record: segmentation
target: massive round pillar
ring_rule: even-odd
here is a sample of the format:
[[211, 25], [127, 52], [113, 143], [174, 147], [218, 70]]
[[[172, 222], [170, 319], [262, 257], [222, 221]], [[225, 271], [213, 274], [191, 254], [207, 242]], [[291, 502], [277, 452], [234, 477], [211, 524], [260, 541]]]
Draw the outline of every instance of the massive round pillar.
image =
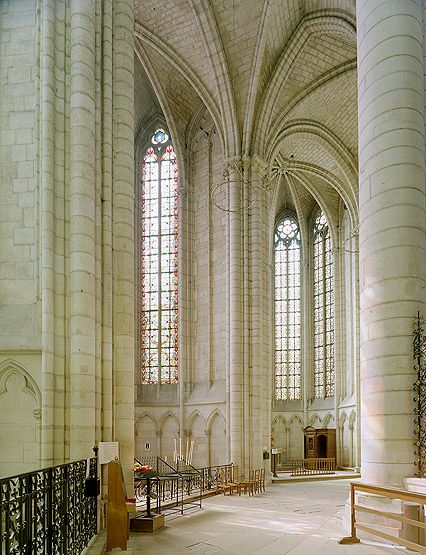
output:
[[413, 431], [413, 383], [412, 342], [413, 320], [418, 310], [424, 314], [425, 278], [425, 193], [424, 158], [425, 149], [424, 128], [422, 25], [422, 6], [420, 1], [408, 0], [358, 0], [357, 5], [359, 103], [360, 211], [360, 251], [361, 415], [362, 479], [368, 482], [399, 486], [403, 478], [414, 474]]

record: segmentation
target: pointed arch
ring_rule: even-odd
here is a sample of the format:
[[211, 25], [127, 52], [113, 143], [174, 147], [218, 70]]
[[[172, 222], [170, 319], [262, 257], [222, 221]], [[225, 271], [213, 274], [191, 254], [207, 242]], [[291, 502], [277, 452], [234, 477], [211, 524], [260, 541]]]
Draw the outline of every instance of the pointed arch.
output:
[[182, 138], [178, 132], [178, 128], [166, 95], [161, 85], [160, 81], [156, 76], [148, 56], [140, 41], [136, 38], [135, 43], [135, 51], [137, 56], [145, 70], [160, 104], [169, 128], [173, 143], [177, 156], [177, 163], [179, 171], [180, 181], [184, 183], [185, 181], [186, 170], [185, 165], [183, 162], [185, 160], [184, 153], [185, 149], [182, 143]]
[[177, 163], [177, 159], [167, 126], [145, 130], [144, 143], [150, 145], [140, 157], [141, 175], [137, 183], [137, 192], [138, 206], [137, 212], [138, 248], [138, 286], [137, 290], [138, 306], [138, 365], [141, 385], [158, 384], [177, 384], [179, 379], [179, 271], [181, 234], [179, 233], [180, 225], [179, 195]]
[[192, 411], [192, 412], [188, 417], [186, 423], [186, 427], [185, 425], [186, 430], [190, 431], [192, 430], [194, 421], [197, 417], [200, 418], [203, 423], [204, 427], [204, 430], [207, 430], [207, 423], [204, 417], [198, 409], [196, 409]]
[[264, 155], [264, 142], [267, 137], [271, 120], [275, 113], [274, 109], [279, 95], [289, 77], [292, 68], [300, 52], [311, 37], [327, 33], [343, 35], [356, 43], [356, 32], [355, 21], [336, 10], [321, 10], [321, 12], [305, 15], [288, 42], [282, 52], [268, 86], [261, 100], [257, 117], [254, 123], [252, 150]]
[[20, 363], [12, 359], [8, 359], [0, 363], [0, 405], [2, 433], [0, 439], [0, 452], [6, 450], [13, 453], [13, 462], [8, 462], [7, 458], [2, 461], [2, 475], [14, 475], [33, 470], [40, 467], [41, 444], [40, 432], [41, 433], [42, 400], [40, 388], [30, 372]]
[[212, 425], [212, 422], [214, 422], [215, 417], [220, 417], [218, 418], [222, 421], [225, 431], [226, 429], [226, 422], [225, 418], [221, 412], [217, 409], [214, 409], [209, 415], [207, 419], [207, 429], [210, 430]]
[[159, 424], [156, 419], [153, 415], [147, 412], [144, 412], [136, 418], [135, 425], [135, 432], [136, 434], [138, 428], [142, 423], [145, 420], [151, 421], [154, 425], [155, 430], [156, 434], [158, 434], [160, 430]]
[[272, 426], [274, 426], [275, 424], [279, 424], [281, 423], [285, 428], [288, 424], [286, 418], [285, 419], [284, 415], [281, 414], [276, 416], [275, 417], [272, 421]]
[[231, 81], [230, 73], [218, 27], [210, 2], [207, 0], [189, 0], [193, 12], [201, 33], [207, 51], [212, 62], [212, 69], [215, 75], [215, 80], [220, 101], [221, 127], [224, 131], [223, 135], [224, 141], [224, 146], [223, 151], [226, 159], [241, 155], [240, 136], [235, 99]]
[[290, 425], [296, 423], [296, 422], [303, 426], [303, 421], [301, 417], [297, 415], [293, 415], [289, 421], [289, 423]]
[[175, 421], [178, 428], [179, 430], [179, 421], [178, 417], [170, 410], [167, 410], [159, 419], [158, 423], [160, 431], [162, 431], [164, 427], [165, 422], [170, 418], [174, 421]]
[[323, 425], [322, 423], [323, 428], [328, 428], [328, 427], [331, 422], [335, 422], [335, 418], [334, 417], [331, 413], [327, 413], [323, 420]]
[[300, 400], [301, 396], [301, 386], [302, 374], [301, 369], [302, 359], [301, 340], [302, 336], [301, 323], [302, 254], [301, 233], [298, 219], [288, 212], [284, 212], [278, 220], [274, 235], [274, 334], [275, 338], [274, 369], [274, 398], [278, 401]]
[[343, 428], [347, 420], [347, 415], [345, 411], [344, 411], [340, 413], [339, 418], [339, 427]]
[[250, 151], [250, 142], [255, 112], [256, 101], [259, 83], [261, 74], [265, 44], [267, 37], [266, 28], [272, 12], [273, 3], [268, 0], [264, 0], [262, 12], [259, 22], [257, 33], [255, 50], [253, 58], [248, 89], [248, 98], [244, 115], [243, 136], [243, 153], [247, 155]]
[[[322, 421], [319, 415], [315, 413], [316, 414], [311, 415], [309, 419], [309, 426], [316, 427], [320, 427], [322, 423]], [[318, 421], [319, 426], [315, 426], [315, 425]]]
[[[318, 145], [328, 153], [334, 160], [342, 175], [342, 179], [338, 178], [333, 174], [322, 168], [316, 173], [321, 177], [320, 172], [324, 175], [323, 179], [327, 181], [341, 196], [350, 211], [352, 222], [357, 222], [358, 202], [357, 194], [358, 186], [358, 174], [356, 162], [350, 152], [338, 137], [324, 125], [311, 120], [299, 119], [285, 123], [270, 146], [268, 155], [272, 165], [274, 160], [279, 157], [279, 153], [285, 141], [289, 139], [309, 140]], [[287, 171], [293, 173], [295, 169], [302, 170], [309, 167], [316, 168], [314, 164], [301, 160], [281, 160]], [[318, 196], [311, 191], [314, 197]], [[327, 174], [331, 179], [326, 179]]]
[[41, 407], [41, 392], [37, 383], [29, 372], [20, 364], [12, 359], [8, 359], [0, 363], [0, 394], [7, 392], [7, 381], [11, 375], [16, 374], [19, 376], [23, 376], [25, 380], [25, 387], [24, 392], [34, 398], [39, 408]]
[[139, 40], [144, 42], [152, 47], [160, 54], [165, 57], [176, 70], [180, 72], [183, 77], [192, 85], [205, 106], [209, 111], [214, 122], [218, 130], [222, 145], [224, 147], [224, 137], [220, 111], [213, 97], [203, 83], [180, 56], [169, 46], [165, 44], [163, 40], [157, 36], [139, 22], [135, 21], [135, 35]]

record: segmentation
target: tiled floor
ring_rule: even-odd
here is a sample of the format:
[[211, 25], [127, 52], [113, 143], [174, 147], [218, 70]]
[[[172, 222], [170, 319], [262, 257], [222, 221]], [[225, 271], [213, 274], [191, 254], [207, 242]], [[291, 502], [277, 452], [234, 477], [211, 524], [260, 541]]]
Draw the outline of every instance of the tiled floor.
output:
[[166, 520], [166, 526], [153, 534], [131, 533], [127, 551], [114, 550], [110, 553], [153, 555], [208, 554], [235, 555], [315, 555], [400, 555], [401, 551], [390, 546], [380, 546], [362, 543], [357, 545], [343, 546], [336, 541], [344, 535], [341, 523], [344, 505], [347, 498], [349, 481], [339, 480], [309, 483], [277, 484], [268, 487], [266, 493], [254, 497], [242, 496], [217, 496], [203, 500], [202, 509], [180, 517]]

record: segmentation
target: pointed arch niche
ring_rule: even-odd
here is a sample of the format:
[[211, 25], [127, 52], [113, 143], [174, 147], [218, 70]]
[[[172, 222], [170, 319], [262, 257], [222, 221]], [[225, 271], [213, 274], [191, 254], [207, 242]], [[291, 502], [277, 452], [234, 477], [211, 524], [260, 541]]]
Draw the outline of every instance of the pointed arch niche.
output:
[[[40, 465], [40, 434], [41, 412], [41, 394], [37, 384], [29, 372], [18, 363], [12, 360], [7, 360], [0, 364], [0, 412], [2, 416], [0, 440], [0, 449], [3, 463], [0, 468], [0, 475], [12, 475], [37, 469]], [[11, 461], [9, 465], [7, 461]]]

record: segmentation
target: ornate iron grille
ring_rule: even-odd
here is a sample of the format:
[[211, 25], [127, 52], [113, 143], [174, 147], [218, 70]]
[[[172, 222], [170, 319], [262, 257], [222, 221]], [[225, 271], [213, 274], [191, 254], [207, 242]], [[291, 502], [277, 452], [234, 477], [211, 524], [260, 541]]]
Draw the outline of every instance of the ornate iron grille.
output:
[[[85, 497], [84, 492], [86, 473], [86, 461], [82, 460], [0, 480], [0, 555], [79, 555], [97, 532], [97, 497]], [[97, 477], [97, 460], [93, 457], [90, 461], [90, 477]]]
[[417, 467], [416, 477], [426, 477], [426, 336], [424, 332], [424, 318], [418, 313], [415, 324], [415, 328], [413, 336], [413, 350], [414, 368], [417, 374], [417, 380], [414, 385], [414, 389], [416, 393], [414, 400], [416, 404], [415, 412], [416, 416], [415, 421], [416, 428], [415, 432], [417, 437], [415, 453], [416, 459], [415, 464]]
[[179, 505], [190, 505], [189, 500], [199, 496], [208, 491], [218, 491], [221, 486], [232, 481], [234, 470], [233, 464], [201, 468], [197, 469], [178, 460], [174, 476], [170, 471], [171, 467], [158, 456], [157, 465], [158, 476], [150, 478], [142, 477], [135, 477], [135, 491], [138, 513], [146, 513], [153, 509], [157, 512], [161, 512], [161, 506]]

